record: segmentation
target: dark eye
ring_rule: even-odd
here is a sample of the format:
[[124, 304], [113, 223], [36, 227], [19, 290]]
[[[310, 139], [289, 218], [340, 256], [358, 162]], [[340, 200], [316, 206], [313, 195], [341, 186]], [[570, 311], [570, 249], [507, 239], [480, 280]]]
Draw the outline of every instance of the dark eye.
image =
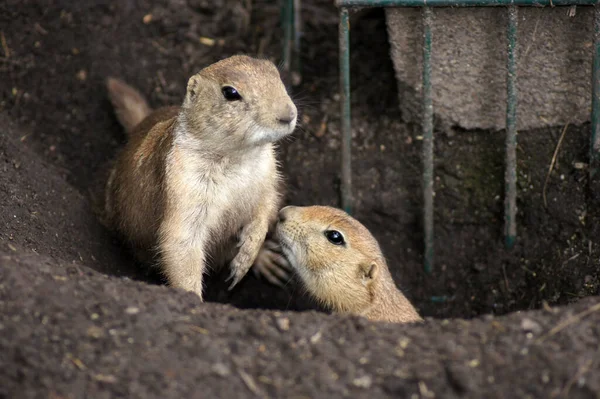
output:
[[325, 231], [325, 235], [330, 242], [336, 245], [342, 245], [345, 243], [343, 235], [339, 232], [334, 230], [327, 230], [329, 231]]
[[222, 92], [226, 100], [231, 101], [235, 101], [243, 99], [236, 89], [230, 86], [225, 86], [222, 88]]

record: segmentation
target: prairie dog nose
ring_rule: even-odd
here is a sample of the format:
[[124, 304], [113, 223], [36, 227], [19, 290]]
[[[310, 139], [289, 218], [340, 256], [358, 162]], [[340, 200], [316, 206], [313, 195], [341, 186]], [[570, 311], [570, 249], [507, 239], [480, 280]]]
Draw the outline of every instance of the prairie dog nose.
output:
[[295, 106], [292, 104], [288, 104], [284, 106], [282, 110], [280, 112], [277, 118], [278, 120], [281, 124], [288, 124], [292, 123], [295, 119], [297, 115], [297, 111]]
[[296, 207], [293, 206], [286, 206], [279, 211], [278, 216], [278, 222], [281, 223], [285, 222], [288, 217], [290, 216], [290, 212]]

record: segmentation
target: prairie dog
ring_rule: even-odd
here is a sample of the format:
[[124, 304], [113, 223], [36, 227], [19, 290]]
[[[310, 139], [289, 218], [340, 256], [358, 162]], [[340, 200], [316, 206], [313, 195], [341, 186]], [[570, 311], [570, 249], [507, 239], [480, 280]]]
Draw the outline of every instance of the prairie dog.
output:
[[363, 225], [343, 211], [334, 208], [322, 206], [300, 207], [289, 206], [280, 210], [276, 233], [283, 252], [303, 283], [308, 292], [325, 305], [337, 312], [360, 315], [372, 320], [391, 322], [414, 322], [422, 320], [413, 306], [395, 285], [377, 241]]
[[[282, 82], [277, 68], [269, 61], [243, 56], [233, 56], [208, 66], [189, 79], [183, 105], [152, 110], [139, 92], [118, 79], [108, 78], [106, 82], [108, 93], [118, 119], [127, 132], [128, 140], [108, 178], [104, 197], [105, 222], [127, 239], [140, 259], [146, 261], [156, 258], [170, 285], [194, 292], [202, 299], [203, 277], [207, 265], [218, 266], [230, 261], [232, 288], [244, 277], [259, 254], [270, 225], [275, 223], [280, 202], [280, 176], [277, 170], [274, 142], [292, 133], [296, 125], [297, 111]], [[275, 272], [281, 274], [276, 261], [257, 266], [269, 277]]]

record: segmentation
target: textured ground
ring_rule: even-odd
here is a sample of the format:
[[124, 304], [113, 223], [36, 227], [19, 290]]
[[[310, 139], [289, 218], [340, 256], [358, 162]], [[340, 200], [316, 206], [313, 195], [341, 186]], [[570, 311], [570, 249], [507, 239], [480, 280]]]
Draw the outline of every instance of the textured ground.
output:
[[226, 305], [199, 303], [194, 295], [156, 286], [104, 276], [85, 267], [59, 264], [48, 257], [35, 255], [5, 255], [0, 258], [0, 348], [1, 352], [0, 395], [7, 398], [132, 397], [146, 398], [213, 397], [472, 397], [507, 398], [545, 397], [594, 398], [600, 393], [600, 357], [599, 349], [600, 303], [597, 299], [584, 300], [566, 309], [546, 310], [471, 321], [428, 321], [422, 326], [387, 325], [368, 323], [362, 319], [335, 317], [313, 312], [298, 313], [236, 309]]

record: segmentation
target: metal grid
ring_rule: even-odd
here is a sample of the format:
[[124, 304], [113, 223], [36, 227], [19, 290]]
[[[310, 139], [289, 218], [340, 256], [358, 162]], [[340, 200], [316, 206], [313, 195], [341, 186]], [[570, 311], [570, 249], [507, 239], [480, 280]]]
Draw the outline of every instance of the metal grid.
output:
[[286, 73], [286, 82], [295, 85], [299, 84], [301, 80], [300, 49], [300, 45], [302, 32], [301, 7], [301, 0], [283, 0], [281, 4], [281, 14], [280, 19], [283, 30], [283, 49], [282, 54], [281, 67]]
[[600, 0], [335, 0], [340, 10], [339, 31], [340, 71], [342, 145], [341, 184], [342, 207], [348, 212], [352, 211], [351, 140], [349, 38], [348, 7], [421, 7], [423, 28], [423, 91], [422, 96], [423, 118], [423, 174], [424, 216], [424, 267], [426, 272], [431, 273], [434, 263], [434, 241], [433, 182], [434, 176], [433, 115], [431, 73], [431, 55], [432, 47], [431, 24], [433, 7], [506, 6], [508, 15], [507, 36], [507, 91], [505, 177], [505, 205], [504, 228], [505, 244], [509, 249], [514, 245], [517, 235], [516, 215], [517, 179], [517, 76], [516, 71], [517, 19], [519, 6], [565, 6], [580, 5], [595, 6], [594, 29], [594, 46], [592, 74], [592, 94], [590, 172], [591, 178], [598, 172], [600, 164]]

